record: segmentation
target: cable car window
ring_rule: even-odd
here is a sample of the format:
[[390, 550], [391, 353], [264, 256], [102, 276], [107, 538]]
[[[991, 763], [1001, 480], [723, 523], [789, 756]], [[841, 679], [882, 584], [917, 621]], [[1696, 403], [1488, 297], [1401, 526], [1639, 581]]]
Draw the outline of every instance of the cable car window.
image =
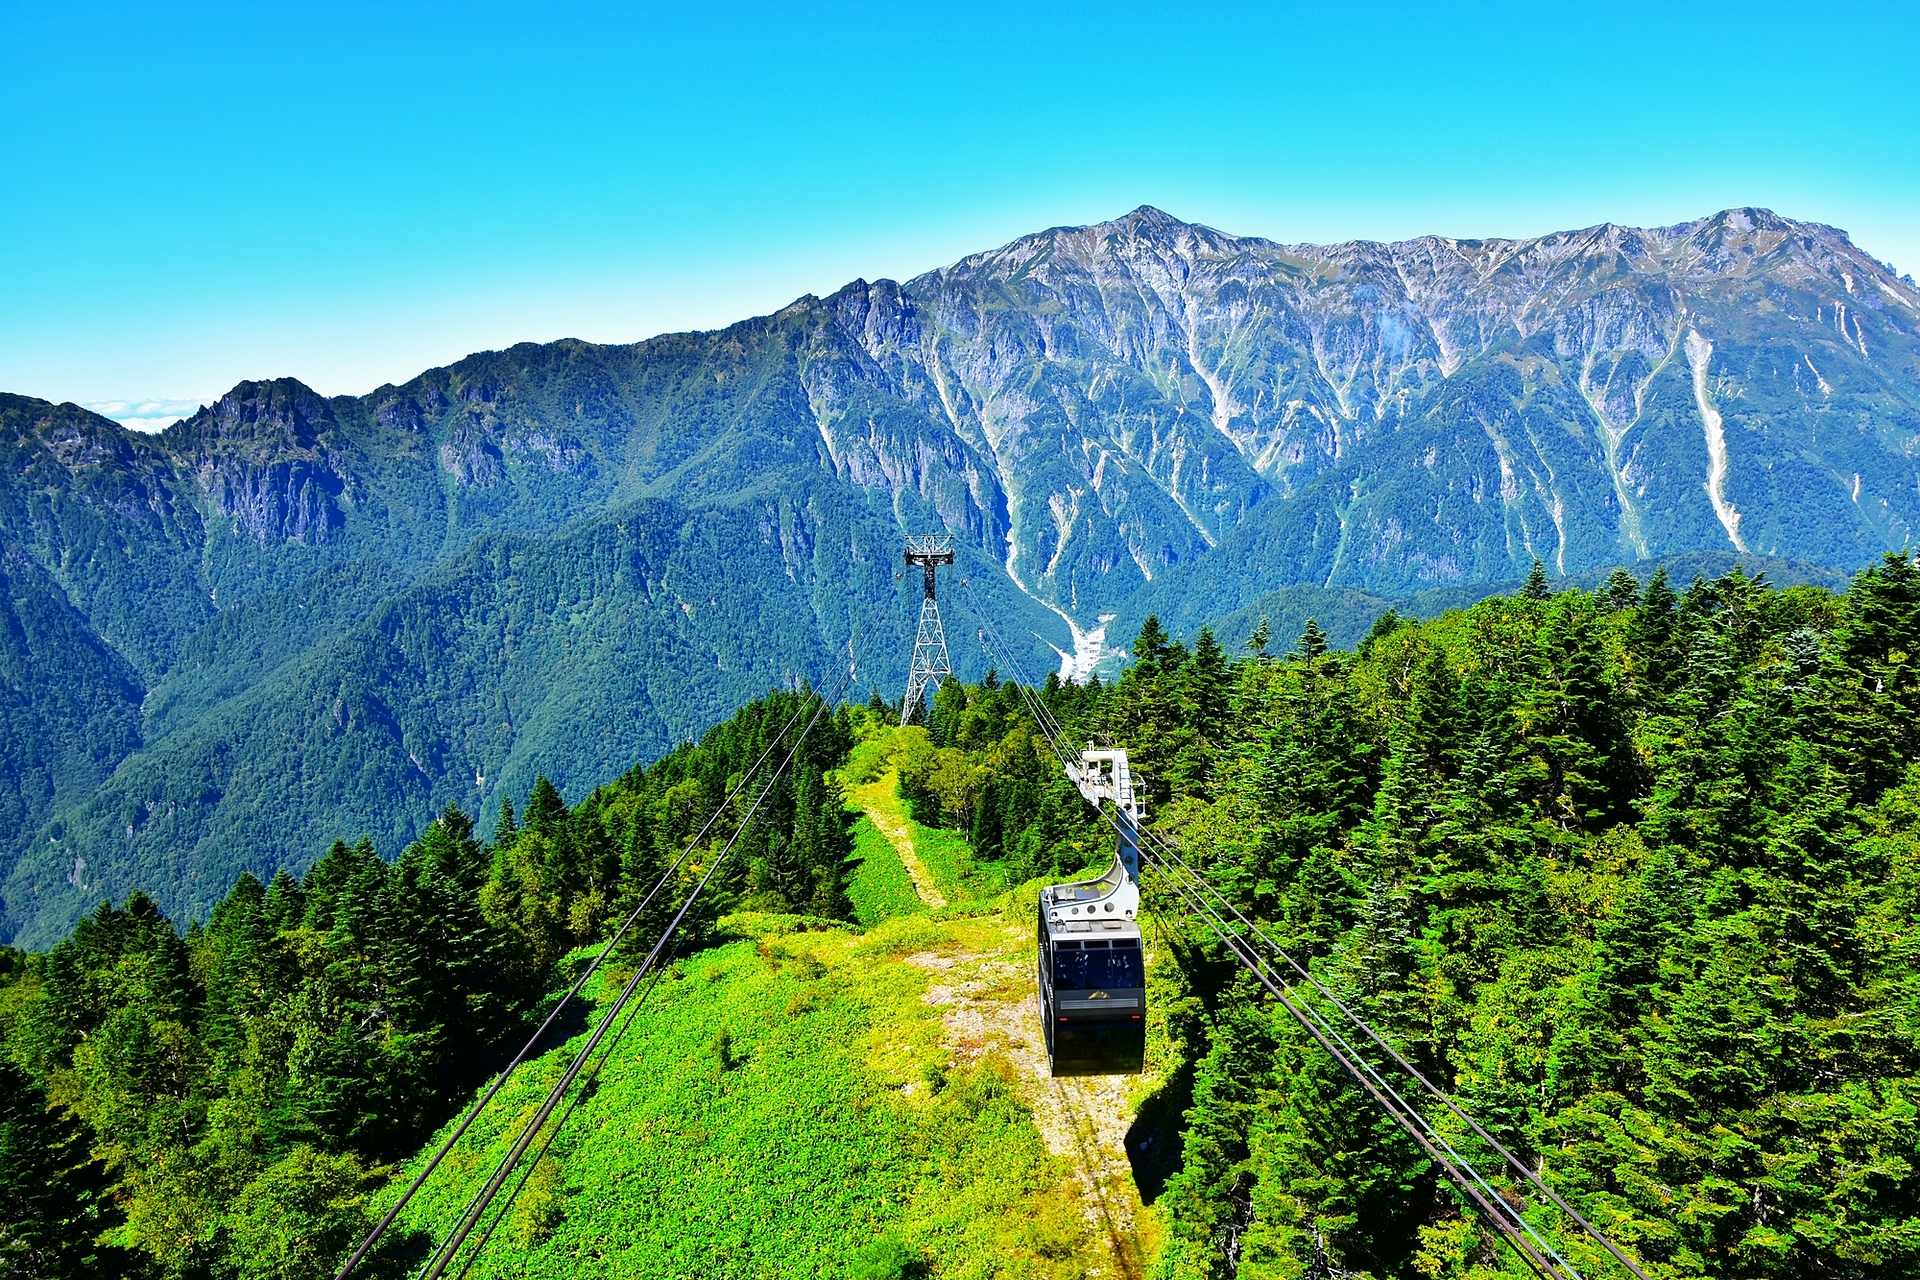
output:
[[1098, 943], [1089, 943], [1085, 949], [1056, 950], [1054, 958], [1054, 986], [1068, 990], [1140, 988], [1144, 986], [1144, 971], [1141, 953], [1137, 946], [1122, 944], [1109, 949]]

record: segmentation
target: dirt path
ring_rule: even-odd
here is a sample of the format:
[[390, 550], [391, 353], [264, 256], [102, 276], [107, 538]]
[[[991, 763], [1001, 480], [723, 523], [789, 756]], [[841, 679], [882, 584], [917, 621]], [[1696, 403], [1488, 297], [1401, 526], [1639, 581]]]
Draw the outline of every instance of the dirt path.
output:
[[[1142, 1076], [1052, 1077], [1039, 1024], [1031, 932], [994, 916], [949, 924], [964, 944], [958, 951], [915, 953], [906, 961], [930, 973], [925, 1001], [940, 1010], [945, 1042], [957, 1065], [970, 1066], [989, 1056], [1001, 1057], [1013, 1067], [1017, 1087], [1046, 1146], [1071, 1170], [1063, 1189], [1078, 1201], [1091, 1233], [1085, 1249], [1087, 1277], [1143, 1278], [1157, 1249], [1158, 1219], [1141, 1203], [1124, 1142], [1135, 1115], [1131, 1099], [1147, 1092]], [[897, 850], [921, 898], [935, 908], [947, 905], [929, 870], [917, 854], [897, 790], [897, 774], [891, 772], [852, 791], [852, 798]]]
[[1078, 1199], [1094, 1236], [1090, 1275], [1136, 1278], [1146, 1274], [1158, 1227], [1139, 1199], [1124, 1141], [1135, 1114], [1130, 1097], [1147, 1082], [1140, 1076], [1051, 1077], [1037, 1011], [1037, 997], [1026, 931], [1016, 926], [980, 921], [994, 933], [958, 954], [921, 953], [907, 961], [931, 972], [926, 1001], [941, 1009], [947, 1045], [957, 1062], [968, 1065], [998, 1054], [1014, 1065], [1020, 1091], [1048, 1148], [1071, 1167], [1068, 1190]]
[[937, 887], [933, 876], [917, 854], [898, 796], [896, 771], [890, 770], [877, 780], [853, 790], [853, 798], [897, 851], [921, 899], [930, 907], [937, 909], [947, 906], [947, 900]]

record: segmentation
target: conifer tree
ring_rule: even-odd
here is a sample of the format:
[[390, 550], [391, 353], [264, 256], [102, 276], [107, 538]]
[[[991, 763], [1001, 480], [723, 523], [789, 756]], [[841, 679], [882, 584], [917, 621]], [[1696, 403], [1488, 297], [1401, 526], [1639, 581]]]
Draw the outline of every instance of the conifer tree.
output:
[[1144, 665], [1156, 665], [1166, 657], [1171, 648], [1171, 640], [1163, 628], [1156, 614], [1148, 614], [1130, 650], [1137, 662]]
[[1530, 600], [1544, 600], [1552, 594], [1548, 578], [1542, 561], [1536, 557], [1521, 592], [1522, 598]]
[[1358, 653], [1363, 657], [1369, 656], [1378, 642], [1397, 631], [1406, 620], [1401, 617], [1394, 608], [1390, 606], [1376, 618], [1358, 648]]
[[294, 928], [300, 923], [305, 911], [305, 897], [299, 883], [285, 867], [277, 869], [266, 895], [265, 909], [268, 922], [276, 932]]
[[558, 837], [567, 817], [566, 806], [559, 793], [547, 777], [542, 775], [537, 778], [528, 800], [525, 818], [525, 824], [529, 830], [551, 839]]
[[1268, 656], [1267, 652], [1272, 636], [1269, 620], [1264, 614], [1247, 641], [1245, 646], [1256, 661], [1265, 661]]
[[1618, 568], [1610, 575], [1601, 593], [1607, 608], [1615, 612], [1635, 607], [1640, 601], [1640, 586], [1633, 574], [1624, 568]]
[[137, 1264], [122, 1248], [98, 1242], [114, 1220], [104, 1170], [88, 1153], [87, 1130], [70, 1111], [49, 1104], [39, 1083], [4, 1056], [0, 1056], [0, 1277], [103, 1280], [138, 1274]]
[[1302, 634], [1296, 646], [1295, 652], [1299, 659], [1310, 666], [1329, 651], [1330, 645], [1326, 634], [1318, 625], [1314, 618], [1309, 617], [1304, 626]]
[[1655, 706], [1670, 692], [1678, 673], [1678, 657], [1672, 651], [1677, 629], [1677, 600], [1670, 588], [1666, 568], [1660, 567], [1648, 583], [1642, 601], [1633, 613], [1626, 640], [1631, 672], [1642, 701]]

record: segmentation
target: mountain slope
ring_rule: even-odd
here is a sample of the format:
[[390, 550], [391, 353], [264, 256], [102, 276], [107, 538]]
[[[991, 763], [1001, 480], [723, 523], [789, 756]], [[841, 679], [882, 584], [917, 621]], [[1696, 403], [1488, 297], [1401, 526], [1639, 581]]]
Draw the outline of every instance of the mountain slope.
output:
[[[539, 771], [585, 788], [775, 681], [821, 674], [886, 596], [902, 530], [949, 529], [974, 592], [1036, 670], [1057, 660], [1082, 673], [1151, 609], [1189, 621], [1230, 615], [1292, 585], [1387, 599], [1522, 579], [1537, 556], [1558, 576], [1697, 551], [1768, 555], [1845, 572], [1910, 539], [1920, 500], [1920, 294], [1833, 229], [1749, 208], [1651, 231], [1607, 225], [1530, 240], [1287, 245], [1217, 232], [1145, 207], [1109, 224], [1046, 231], [905, 282], [865, 281], [720, 330], [612, 347], [569, 341], [482, 353], [360, 397], [322, 397], [293, 379], [246, 383], [157, 438], [137, 436], [77, 407], [0, 395], [0, 550], [17, 614], [3, 658], [21, 673], [4, 713], [21, 724], [0, 761], [0, 933], [29, 940], [59, 933], [84, 895], [125, 892], [137, 872], [171, 910], [195, 911], [236, 867], [304, 866], [333, 835], [369, 832], [390, 848], [448, 799], [488, 811]], [[605, 567], [624, 558], [655, 573], [664, 555], [727, 622], [716, 631]], [[914, 607], [904, 595], [865, 658], [873, 680], [897, 691]], [[985, 670], [964, 594], [948, 592], [953, 654], [963, 676]], [[335, 743], [330, 710], [357, 697], [367, 716]], [[512, 656], [493, 648], [495, 614], [523, 621]], [[534, 564], [558, 594], [537, 605], [515, 575]]]
[[1517, 579], [1537, 555], [1559, 574], [1685, 550], [1735, 549], [1853, 568], [1887, 546], [1906, 546], [1919, 500], [1909, 453], [1920, 433], [1920, 293], [1830, 229], [1747, 209], [1651, 232], [1608, 226], [1523, 242], [1421, 239], [1394, 245], [1286, 246], [1222, 235], [1144, 208], [1111, 225], [1047, 232], [874, 295], [897, 300], [886, 325], [864, 320], [870, 347], [924, 373], [898, 379], [904, 396], [935, 387], [955, 417], [1017, 463], [1023, 449], [1072, 460], [1073, 477], [1014, 503], [1012, 571], [1081, 618], [1185, 561], [1188, 581], [1245, 583], [1240, 602], [1281, 582], [1313, 582], [1397, 594], [1442, 582]]

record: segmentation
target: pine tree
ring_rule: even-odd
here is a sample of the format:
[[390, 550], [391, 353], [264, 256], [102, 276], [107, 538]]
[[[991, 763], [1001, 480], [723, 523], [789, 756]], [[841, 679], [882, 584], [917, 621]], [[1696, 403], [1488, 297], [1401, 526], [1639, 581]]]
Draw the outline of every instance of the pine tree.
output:
[[305, 912], [305, 896], [299, 882], [282, 866], [276, 872], [267, 892], [265, 907], [268, 921], [276, 932], [298, 927]]
[[1416, 670], [1407, 715], [1409, 751], [1434, 779], [1448, 779], [1456, 773], [1465, 730], [1460, 682], [1445, 653], [1437, 650], [1426, 655]]
[[1133, 643], [1131, 651], [1137, 663], [1150, 666], [1159, 664], [1171, 650], [1171, 640], [1163, 628], [1156, 614], [1149, 614]]
[[1175, 699], [1189, 730], [1175, 758], [1170, 763], [1170, 782], [1201, 798], [1209, 795], [1209, 781], [1217, 758], [1228, 739], [1233, 675], [1225, 653], [1208, 627], [1200, 629], [1192, 655], [1179, 670]]
[[268, 910], [267, 892], [251, 873], [243, 873], [224, 900], [216, 907], [200, 940], [205, 959], [207, 997], [200, 1025], [200, 1039], [217, 1058], [232, 1061], [246, 1044], [246, 1024], [261, 1015], [271, 1001], [281, 995], [286, 978], [274, 955], [277, 927]]
[[1300, 660], [1310, 665], [1327, 653], [1330, 646], [1326, 634], [1318, 625], [1315, 619], [1310, 617], [1306, 622], [1301, 636], [1296, 646], [1295, 653]]
[[141, 1273], [137, 1263], [119, 1247], [98, 1243], [115, 1218], [107, 1192], [106, 1171], [89, 1155], [86, 1128], [69, 1110], [49, 1105], [44, 1091], [36, 1081], [4, 1056], [0, 1056], [0, 1277], [107, 1280]]
[[1616, 697], [1605, 676], [1606, 658], [1583, 595], [1573, 593], [1559, 598], [1540, 637], [1538, 677], [1522, 712], [1526, 733], [1541, 765], [1542, 800], [1560, 823], [1596, 831], [1630, 818], [1637, 790], [1636, 762]]
[[565, 804], [558, 791], [546, 776], [542, 775], [537, 778], [529, 798], [524, 822], [528, 829], [551, 840], [557, 838], [566, 822], [567, 812]]
[[1265, 661], [1269, 657], [1267, 652], [1272, 636], [1269, 619], [1263, 614], [1258, 625], [1249, 637], [1246, 647], [1256, 661]]
[[1904, 556], [1888, 553], [1881, 564], [1857, 573], [1842, 605], [1841, 621], [1828, 646], [1814, 697], [1817, 731], [1853, 780], [1856, 795], [1870, 802], [1895, 783], [1920, 751], [1920, 641], [1920, 572]]
[[1391, 635], [1400, 628], [1405, 620], [1391, 606], [1376, 618], [1356, 651], [1362, 656], [1370, 656], [1375, 646], [1382, 640]]
[[1649, 704], [1657, 704], [1671, 691], [1680, 671], [1678, 657], [1672, 651], [1678, 623], [1675, 597], [1670, 588], [1666, 569], [1661, 567], [1647, 584], [1643, 599], [1635, 610], [1627, 632], [1626, 645], [1631, 672], [1641, 700]]
[[1236, 1000], [1210, 1029], [1209, 1046], [1194, 1069], [1193, 1104], [1186, 1114], [1182, 1168], [1170, 1178], [1161, 1202], [1170, 1210], [1174, 1237], [1167, 1260], [1193, 1276], [1233, 1275], [1242, 1254], [1242, 1239], [1252, 1224], [1252, 1193], [1256, 1178], [1252, 1153], [1253, 1132], [1265, 1091], [1271, 1086], [1274, 1046], [1270, 1028], [1254, 1010], [1251, 999]]
[[999, 861], [1005, 854], [1002, 826], [1001, 803], [1002, 785], [996, 778], [990, 777], [983, 786], [975, 811], [969, 841], [976, 857], [990, 861]]
[[1536, 557], [1521, 592], [1522, 598], [1530, 600], [1544, 600], [1552, 594], [1550, 584], [1542, 561]]
[[958, 736], [961, 718], [967, 707], [966, 687], [957, 679], [945, 679], [935, 693], [932, 712], [926, 725], [935, 747], [953, 747]]
[[1634, 608], [1640, 601], [1640, 586], [1633, 574], [1624, 568], [1618, 568], [1610, 575], [1601, 593], [1607, 609], [1614, 612]]

